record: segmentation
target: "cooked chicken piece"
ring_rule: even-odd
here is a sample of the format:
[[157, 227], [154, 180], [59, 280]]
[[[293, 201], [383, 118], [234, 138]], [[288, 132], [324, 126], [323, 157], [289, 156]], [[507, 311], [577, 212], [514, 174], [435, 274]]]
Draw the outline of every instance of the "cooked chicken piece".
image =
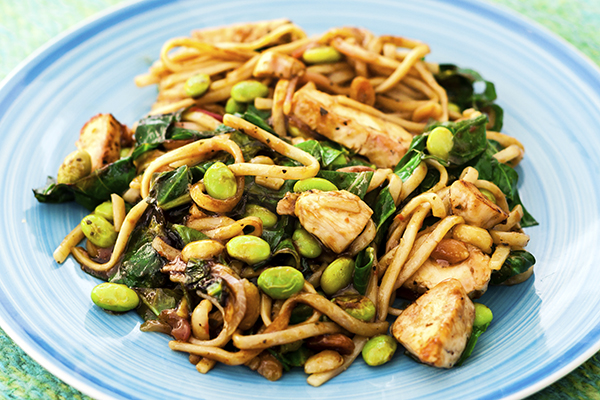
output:
[[467, 295], [460, 282], [454, 279], [449, 279], [441, 282], [419, 298], [401, 313], [392, 326], [392, 334], [407, 350], [422, 362], [440, 368], [451, 368], [459, 359], [471, 334], [475, 313], [474, 305]]
[[295, 216], [295, 209], [296, 201], [301, 194], [302, 193], [287, 192], [285, 196], [278, 202], [276, 211], [280, 215], [290, 215]]
[[310, 190], [301, 194], [295, 202], [295, 213], [303, 227], [310, 233], [316, 236], [325, 245], [336, 253], [342, 253], [363, 230], [367, 224], [373, 212], [358, 196], [344, 190], [323, 192], [318, 190]]
[[255, 67], [253, 72], [253, 76], [259, 78], [268, 78], [290, 79], [295, 76], [299, 76], [303, 74], [306, 67], [302, 62], [293, 57], [287, 55], [276, 53], [271, 51], [267, 51], [262, 54]]
[[[476, 298], [481, 296], [487, 289], [491, 274], [490, 261], [490, 257], [482, 252], [480, 249], [470, 244], [456, 241], [464, 245], [468, 253], [468, 258], [458, 262], [451, 263], [446, 259], [433, 257], [436, 252], [432, 253], [432, 257], [428, 258], [425, 262], [411, 277], [407, 279], [403, 286], [417, 293], [423, 293], [445, 280], [451, 278], [458, 280], [471, 298]], [[413, 249], [418, 249], [423, 242], [427, 237], [427, 235], [423, 235], [416, 240]]]
[[202, 41], [215, 44], [225, 42], [244, 43], [248, 43], [261, 38], [280, 26], [290, 23], [288, 19], [278, 19], [276, 20], [264, 21], [249, 23], [236, 24], [220, 27], [195, 30], [191, 33], [193, 38]]
[[463, 217], [467, 224], [481, 227], [485, 229], [489, 229], [507, 219], [508, 214], [498, 206], [486, 198], [475, 185], [469, 182], [461, 180], [456, 180], [450, 187], [449, 195], [452, 214]]
[[406, 152], [413, 137], [397, 125], [362, 111], [340, 104], [336, 97], [309, 87], [305, 87], [294, 94], [291, 114], [316, 132], [365, 156], [373, 163], [379, 167], [386, 168], [394, 167]]
[[83, 127], [80, 132], [79, 140], [75, 144], [81, 150], [85, 150], [90, 154], [92, 163], [92, 171], [105, 166], [119, 159], [120, 155], [122, 136], [128, 135], [127, 128], [123, 126], [110, 114], [98, 114], [90, 119]]

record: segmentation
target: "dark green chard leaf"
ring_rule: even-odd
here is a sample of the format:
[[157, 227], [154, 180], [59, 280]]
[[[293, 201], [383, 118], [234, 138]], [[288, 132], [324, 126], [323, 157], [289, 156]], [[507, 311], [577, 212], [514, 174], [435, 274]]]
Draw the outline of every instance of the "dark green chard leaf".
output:
[[358, 196], [362, 199], [365, 195], [374, 172], [370, 171], [362, 172], [358, 173], [321, 170], [317, 175], [317, 176], [325, 179], [331, 182], [340, 190], [345, 190]]
[[277, 204], [285, 195], [288, 192], [293, 192], [293, 187], [296, 181], [294, 180], [286, 180], [282, 187], [278, 190], [275, 190], [264, 187], [255, 183], [254, 177], [247, 177], [245, 183], [245, 190], [247, 198], [247, 203], [258, 204], [264, 207], [266, 207], [273, 211], [276, 210]]
[[442, 126], [448, 128], [452, 133], [454, 137], [453, 147], [449, 155], [449, 161], [451, 166], [460, 166], [468, 162], [483, 153], [486, 149], [488, 145], [486, 135], [486, 125], [488, 120], [486, 115], [481, 115], [477, 117], [457, 122], [434, 123], [428, 127], [428, 131], [432, 130], [436, 127]]
[[[268, 262], [268, 263], [281, 266], [288, 265], [299, 269], [301, 266], [301, 258], [296, 249], [291, 238], [288, 237], [280, 241], [276, 247], [272, 251], [272, 255]], [[282, 260], [278, 262], [274, 262], [273, 260]]]
[[[460, 68], [451, 64], [440, 64], [440, 71], [435, 77], [439, 84], [446, 89], [449, 101], [459, 106], [461, 111], [468, 108], [473, 108], [489, 115], [492, 122], [488, 129], [500, 131], [503, 124], [503, 111], [501, 107], [493, 103], [497, 97], [495, 87], [493, 83], [484, 79], [480, 74], [475, 71], [470, 69]], [[483, 85], [483, 91], [479, 92], [475, 90], [476, 85]]]
[[235, 131], [230, 137], [230, 140], [234, 141], [240, 148], [244, 157], [244, 161], [248, 161], [257, 155], [259, 152], [270, 151], [268, 147], [261, 142], [239, 131]]
[[375, 251], [374, 247], [368, 247], [357, 254], [355, 262], [355, 267], [353, 279], [353, 283], [354, 287], [361, 295], [365, 295], [366, 291], [371, 275], [373, 269], [373, 265], [375, 257]]
[[183, 165], [175, 170], [159, 174], [154, 180], [149, 195], [156, 203], [156, 205], [166, 210], [191, 202], [191, 198], [189, 194], [189, 186], [192, 181], [192, 174], [187, 166]]
[[294, 225], [293, 218], [288, 215], [284, 215], [279, 218], [277, 224], [273, 228], [269, 229], [264, 229], [261, 237], [268, 242], [271, 248], [272, 249], [276, 248], [283, 239], [292, 236], [294, 229]]
[[124, 193], [129, 187], [129, 183], [136, 175], [136, 168], [131, 157], [126, 157], [95, 171], [88, 176], [78, 181], [74, 184], [57, 184], [55, 180], [49, 177], [45, 188], [34, 189], [34, 195], [39, 202], [58, 203], [75, 200], [78, 203], [91, 210], [101, 203], [110, 199], [111, 193]]
[[[327, 168], [342, 155], [349, 155], [348, 151], [338, 144], [333, 142], [312, 140], [308, 140], [295, 145], [295, 147], [299, 148], [313, 156], [320, 164], [322, 168]], [[344, 162], [344, 166], [346, 166], [346, 162]]]
[[184, 246], [194, 241], [210, 239], [207, 235], [195, 229], [187, 227], [188, 226], [177, 224], [172, 224], [170, 227], [179, 237]]
[[205, 294], [215, 298], [219, 303], [223, 305], [226, 299], [227, 294], [224, 290], [224, 285], [223, 280], [219, 277], [211, 275], [210, 265], [207, 261], [192, 259], [187, 262], [185, 274], [186, 276], [184, 284], [190, 290], [198, 290]]
[[478, 117], [454, 123], [444, 123], [453, 132], [454, 138], [454, 144], [449, 156], [449, 160], [452, 164], [461, 165], [473, 159], [485, 151], [487, 146], [486, 130], [487, 118], [484, 114]]
[[[407, 180], [426, 156], [424, 152], [427, 138], [424, 134], [414, 137], [407, 152], [402, 158], [394, 169], [394, 173], [400, 177], [403, 182]], [[382, 239], [386, 221], [393, 215], [396, 210], [396, 206], [393, 198], [390, 193], [389, 189], [386, 185], [379, 193], [372, 208], [373, 212], [372, 218], [377, 227], [377, 235], [376, 242], [379, 243]]]
[[136, 159], [146, 152], [158, 148], [164, 143], [169, 140], [195, 140], [213, 137], [221, 134], [234, 132], [233, 129], [224, 125], [220, 125], [213, 131], [196, 131], [175, 126], [176, 123], [181, 121], [182, 116], [185, 110], [183, 109], [173, 113], [147, 116], [139, 121], [135, 132], [136, 146], [132, 155], [133, 159]]
[[167, 263], [156, 251], [152, 246], [152, 242], [155, 237], [159, 237], [168, 243], [172, 243], [172, 239], [166, 229], [166, 222], [160, 209], [150, 204], [147, 209], [134, 229], [130, 237], [122, 259], [118, 265], [117, 270], [109, 279], [110, 282], [121, 283], [131, 287], [142, 288], [140, 287], [152, 288], [163, 287], [169, 282], [167, 275], [162, 273], [161, 268]]
[[263, 129], [272, 134], [276, 134], [269, 124], [266, 122], [271, 115], [270, 111], [258, 110], [253, 104], [249, 104], [246, 110], [242, 116], [242, 118], [251, 123]]
[[414, 137], [407, 152], [398, 163], [394, 169], [394, 173], [400, 177], [403, 182], [407, 180], [425, 157], [424, 151], [426, 146], [427, 136], [423, 135], [419, 135]]
[[477, 158], [471, 162], [472, 166], [479, 172], [479, 179], [487, 180], [496, 184], [506, 197], [507, 202], [510, 209], [519, 204], [523, 207], [524, 212], [524, 216], [521, 222], [521, 227], [526, 227], [538, 225], [538, 223], [525, 208], [521, 201], [518, 191], [518, 174], [511, 166], [498, 162], [493, 156], [500, 148], [494, 141], [488, 141], [488, 145], [486, 151]]
[[494, 271], [492, 273], [490, 283], [496, 285], [503, 283], [508, 279], [519, 274], [526, 272], [529, 268], [535, 264], [536, 260], [532, 254], [524, 250], [512, 250], [500, 270]]
[[136, 291], [140, 297], [141, 303], [137, 310], [138, 313], [145, 321], [157, 319], [162, 311], [176, 308], [183, 297], [183, 292], [180, 290], [157, 288], [137, 288]]
[[468, 340], [464, 350], [459, 359], [455, 365], [457, 366], [461, 366], [467, 358], [471, 355], [480, 336], [486, 331], [490, 324], [489, 323], [479, 326], [473, 326], [472, 332]]

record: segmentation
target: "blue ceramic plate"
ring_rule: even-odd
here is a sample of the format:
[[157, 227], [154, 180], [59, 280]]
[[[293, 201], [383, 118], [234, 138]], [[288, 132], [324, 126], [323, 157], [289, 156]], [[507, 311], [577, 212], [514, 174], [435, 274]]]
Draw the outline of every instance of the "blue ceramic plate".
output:
[[[1, 202], [0, 323], [10, 336], [37, 361], [60, 378], [84, 392], [98, 398], [307, 399], [424, 398], [517, 398], [533, 393], [568, 373], [600, 348], [599, 231], [600, 73], [592, 64], [563, 41], [514, 14], [475, 1], [307, 0], [299, 1], [255, 0], [251, 6], [243, 2], [145, 1], [128, 5], [87, 23], [46, 47], [4, 82], [0, 90], [0, 174]], [[58, 266], [50, 255], [61, 240], [86, 212], [77, 206], [37, 204], [30, 189], [44, 184], [47, 175], [54, 175], [64, 156], [72, 151], [80, 128], [93, 114], [110, 112], [129, 125], [149, 110], [157, 90], [152, 87], [137, 89], [132, 78], [145, 71], [166, 39], [187, 34], [194, 28], [288, 16], [313, 35], [338, 25], [363, 26], [379, 34], [389, 33], [420, 39], [431, 45], [431, 60], [472, 67], [496, 84], [500, 105], [505, 108], [505, 132], [520, 138], [527, 148], [526, 158], [519, 168], [522, 199], [541, 224], [527, 231], [532, 238], [529, 248], [537, 257], [535, 277], [515, 287], [493, 287], [481, 300], [494, 311], [495, 320], [466, 365], [449, 371], [419, 365], [400, 353], [385, 367], [369, 368], [360, 359], [349, 370], [320, 388], [309, 387], [302, 372], [289, 373], [278, 382], [270, 383], [244, 367], [219, 366], [206, 377], [197, 373], [184, 354], [168, 350], [166, 335], [141, 333], [137, 315], [111, 316], [93, 306], [88, 293], [99, 282], [82, 272], [72, 259]]]

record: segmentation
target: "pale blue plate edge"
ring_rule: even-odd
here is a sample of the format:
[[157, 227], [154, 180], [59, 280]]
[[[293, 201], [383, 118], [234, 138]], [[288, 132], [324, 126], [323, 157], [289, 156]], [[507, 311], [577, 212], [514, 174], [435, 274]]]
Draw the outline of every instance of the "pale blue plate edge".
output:
[[[45, 44], [25, 59], [6, 77], [0, 83], [0, 121], [16, 97], [28, 84], [57, 59], [61, 57], [65, 51], [82, 43], [104, 30], [141, 12], [178, 2], [180, 0], [133, 0], [109, 8], [75, 25]], [[495, 19], [499, 17], [511, 23], [515, 26], [526, 30], [528, 35], [533, 36], [536, 43], [544, 43], [549, 54], [565, 54], [573, 67], [578, 67], [577, 71], [586, 71], [585, 75], [577, 75], [585, 82], [595, 82], [596, 86], [591, 86], [595, 92], [600, 93], [600, 68], [591, 59], [569, 42], [542, 25], [502, 5], [476, 0], [446, 0], [459, 7], [469, 7], [470, 11], [478, 13], [483, 12]], [[47, 357], [35, 342], [19, 335], [5, 319], [5, 308], [0, 308], [0, 326], [16, 344], [37, 362], [61, 380], [93, 398], [102, 399], [112, 399], [111, 392], [106, 392], [104, 387], [97, 388], [94, 383], [79, 379], [67, 368], [57, 365], [53, 357]], [[518, 389], [504, 398], [509, 399], [524, 398], [542, 389], [565, 376], [587, 360], [600, 350], [600, 327], [596, 327], [580, 342], [582, 350], [579, 355], [549, 375], [522, 389]], [[543, 376], [546, 369], [539, 371], [538, 376]]]

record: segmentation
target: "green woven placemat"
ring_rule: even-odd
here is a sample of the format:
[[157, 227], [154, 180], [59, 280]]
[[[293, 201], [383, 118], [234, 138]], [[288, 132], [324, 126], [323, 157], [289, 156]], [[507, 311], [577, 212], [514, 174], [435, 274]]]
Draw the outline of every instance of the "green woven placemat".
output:
[[[120, 0], [0, 0], [0, 80], [4, 77], [32, 52], [57, 35], [88, 17], [124, 1]], [[508, 7], [542, 24], [574, 45], [600, 66], [600, 0], [490, 0], [494, 3]], [[0, 398], [7, 399], [90, 399], [59, 380], [30, 358], [0, 329]], [[566, 377], [531, 397], [537, 399], [600, 399], [600, 352]]]

